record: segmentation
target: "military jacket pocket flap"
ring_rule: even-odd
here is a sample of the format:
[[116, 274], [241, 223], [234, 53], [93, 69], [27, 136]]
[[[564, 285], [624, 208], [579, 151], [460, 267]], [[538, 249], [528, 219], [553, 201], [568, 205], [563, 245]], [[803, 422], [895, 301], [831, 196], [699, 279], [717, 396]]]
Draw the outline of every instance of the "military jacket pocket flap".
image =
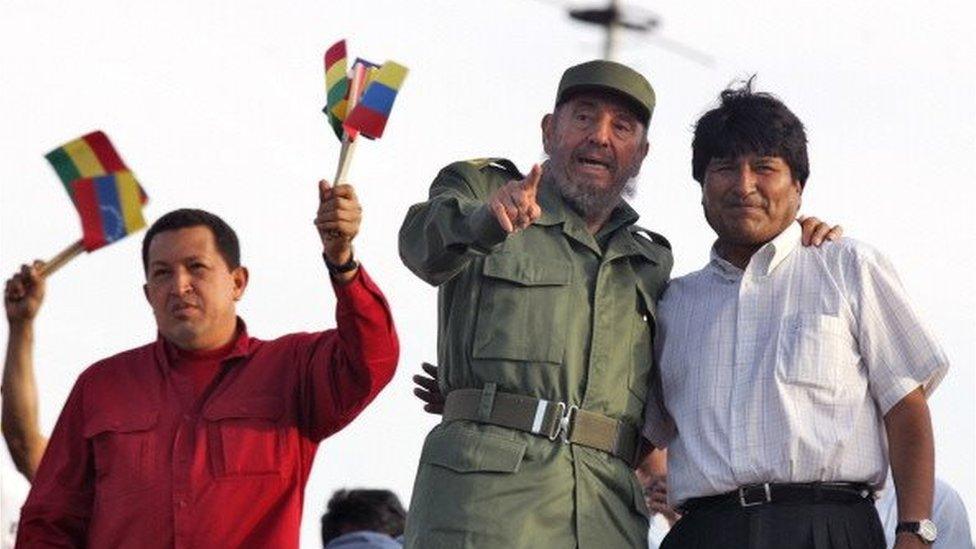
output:
[[154, 411], [139, 412], [116, 416], [112, 415], [95, 415], [87, 419], [84, 424], [83, 433], [84, 438], [92, 438], [104, 432], [115, 432], [122, 433], [147, 431], [155, 427], [158, 421], [159, 411]]
[[424, 462], [444, 467], [460, 473], [477, 472], [500, 472], [513, 473], [518, 471], [526, 449], [526, 443], [501, 437], [493, 434], [471, 430], [460, 423], [452, 423], [432, 432], [426, 440], [421, 459]]
[[644, 312], [648, 312], [652, 319], [656, 317], [656, 296], [639, 281], [637, 285], [637, 290], [640, 297], [640, 301], [643, 306]]
[[283, 400], [279, 397], [256, 397], [244, 399], [235, 399], [215, 402], [204, 411], [204, 418], [211, 421], [216, 421], [235, 418], [245, 419], [249, 418], [276, 421], [282, 416], [284, 409]]
[[571, 281], [571, 268], [568, 262], [514, 253], [497, 253], [487, 256], [484, 265], [483, 274], [488, 277], [506, 280], [525, 286], [568, 285]]

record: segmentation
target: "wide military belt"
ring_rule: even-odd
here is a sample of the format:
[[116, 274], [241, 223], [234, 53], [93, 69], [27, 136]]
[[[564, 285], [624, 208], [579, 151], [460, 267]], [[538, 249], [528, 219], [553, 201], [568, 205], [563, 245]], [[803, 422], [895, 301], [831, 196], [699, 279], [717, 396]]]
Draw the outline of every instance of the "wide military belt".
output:
[[564, 443], [575, 444], [603, 451], [621, 459], [632, 467], [636, 464], [639, 442], [638, 429], [628, 423], [600, 414], [580, 409], [578, 406], [521, 395], [496, 391], [493, 384], [488, 384], [485, 389], [456, 389], [447, 394], [442, 421], [467, 420], [509, 428], [545, 437], [552, 441], [560, 440]]

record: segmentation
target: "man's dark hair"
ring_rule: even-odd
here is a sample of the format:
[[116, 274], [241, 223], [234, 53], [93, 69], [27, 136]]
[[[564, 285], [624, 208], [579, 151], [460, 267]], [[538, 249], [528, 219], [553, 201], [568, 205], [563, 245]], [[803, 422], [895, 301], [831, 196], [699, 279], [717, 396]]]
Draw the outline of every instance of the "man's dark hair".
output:
[[791, 169], [792, 177], [804, 185], [809, 175], [806, 134], [802, 122], [779, 99], [768, 93], [754, 92], [752, 88], [755, 74], [739, 88], [729, 88], [720, 93], [720, 105], [704, 114], [696, 123], [692, 146], [693, 150], [692, 166], [694, 179], [703, 185], [706, 168], [713, 158], [735, 158], [748, 154], [781, 157]]
[[210, 229], [214, 237], [217, 249], [230, 269], [234, 269], [240, 266], [240, 250], [238, 238], [234, 230], [224, 221], [219, 217], [209, 212], [199, 209], [191, 209], [185, 208], [172, 211], [164, 215], [155, 221], [145, 234], [142, 244], [142, 257], [144, 272], [148, 273], [149, 253], [149, 247], [153, 239], [158, 233], [199, 226], [205, 226]]
[[360, 489], [346, 490], [342, 489], [333, 493], [327, 505], [327, 511], [321, 518], [321, 530], [323, 545], [327, 544], [335, 538], [345, 533], [356, 531], [369, 531], [383, 533], [395, 538], [403, 534], [405, 525], [406, 513], [400, 501], [392, 491], [380, 489]]

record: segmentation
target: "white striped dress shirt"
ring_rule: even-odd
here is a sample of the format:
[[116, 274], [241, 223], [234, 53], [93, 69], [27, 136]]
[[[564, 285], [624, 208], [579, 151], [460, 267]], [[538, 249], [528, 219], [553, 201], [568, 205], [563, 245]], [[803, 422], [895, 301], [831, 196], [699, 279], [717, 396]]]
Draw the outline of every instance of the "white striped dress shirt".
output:
[[704, 269], [673, 280], [658, 304], [656, 348], [660, 378], [652, 384], [643, 435], [657, 447], [668, 447], [669, 493], [673, 506], [690, 498], [721, 494], [749, 484], [767, 482], [856, 481], [883, 487], [888, 466], [883, 414], [920, 385], [929, 395], [947, 371], [948, 363], [937, 342], [919, 323], [889, 262], [871, 247], [849, 238], [815, 247], [800, 247], [800, 227], [795, 223], [755, 253], [744, 271], [717, 256], [713, 248], [711, 261]]

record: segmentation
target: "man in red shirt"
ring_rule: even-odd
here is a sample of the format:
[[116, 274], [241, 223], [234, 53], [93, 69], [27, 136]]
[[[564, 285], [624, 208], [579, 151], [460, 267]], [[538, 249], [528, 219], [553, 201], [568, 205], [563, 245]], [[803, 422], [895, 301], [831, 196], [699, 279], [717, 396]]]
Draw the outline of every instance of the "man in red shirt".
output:
[[237, 235], [220, 218], [200, 210], [176, 210], [157, 220], [143, 240], [144, 290], [160, 332], [156, 342], [100, 361], [81, 374], [66, 403], [38, 469], [20, 520], [17, 543], [23, 546], [164, 547], [297, 547], [304, 489], [318, 443], [353, 420], [392, 377], [399, 353], [391, 315], [382, 293], [353, 258], [351, 242], [359, 230], [361, 210], [352, 186], [321, 183], [317, 225], [324, 248], [323, 256], [337, 297], [337, 330], [292, 334], [268, 342], [250, 337], [234, 306], [246, 288], [249, 271], [240, 265]]

